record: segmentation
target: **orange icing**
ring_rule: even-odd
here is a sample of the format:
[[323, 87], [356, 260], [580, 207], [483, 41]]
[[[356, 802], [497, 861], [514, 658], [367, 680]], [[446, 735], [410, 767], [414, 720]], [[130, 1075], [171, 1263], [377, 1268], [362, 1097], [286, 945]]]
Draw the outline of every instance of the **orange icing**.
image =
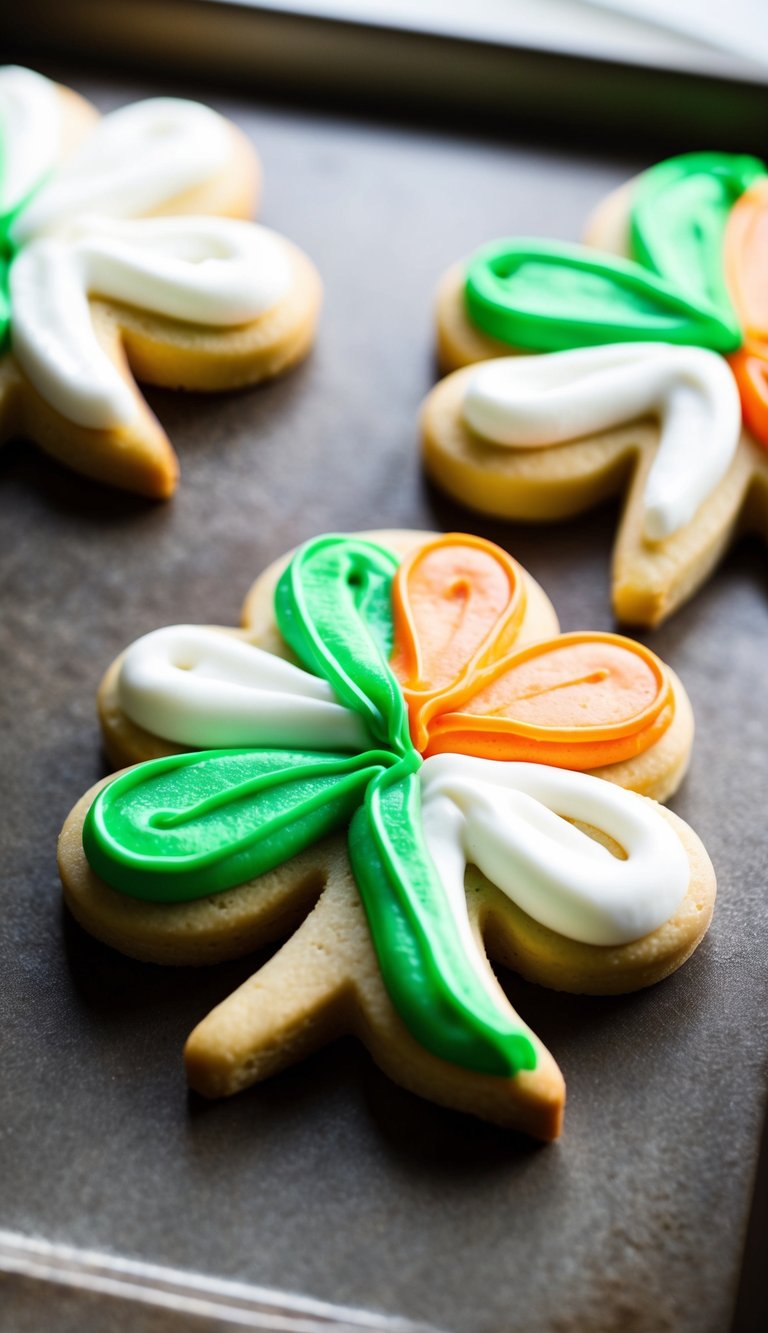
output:
[[426, 756], [450, 751], [495, 759], [531, 761], [584, 770], [619, 762], [643, 752], [665, 732], [674, 714], [674, 698], [667, 670], [650, 650], [622, 636], [605, 633], [570, 633], [517, 651], [513, 650], [524, 612], [524, 588], [520, 566], [499, 548], [478, 538], [450, 534], [422, 547], [401, 566], [393, 584], [395, 643], [392, 665], [408, 703], [413, 744]]
[[392, 600], [395, 630], [395, 647], [392, 664], [409, 706], [413, 741], [419, 749], [425, 741], [429, 717], [446, 691], [453, 700], [466, 680], [469, 691], [477, 672], [513, 647], [525, 610], [525, 589], [523, 573], [516, 561], [496, 545], [468, 535], [447, 534], [419, 548], [401, 564], [393, 581]]
[[477, 689], [460, 710], [439, 713], [430, 729], [426, 755], [447, 751], [498, 759], [543, 762], [566, 768], [589, 769], [626, 760], [646, 750], [668, 728], [675, 710], [670, 680], [662, 664], [649, 650], [620, 635], [593, 633], [566, 634], [512, 654], [476, 678]]
[[750, 429], [764, 444], [768, 444], [768, 182], [763, 180], [744, 193], [731, 210], [726, 228], [724, 255], [726, 278], [744, 333], [744, 346], [729, 358], [740, 392], [745, 420]]
[[763, 350], [753, 345], [746, 346], [728, 358], [739, 389], [745, 423], [763, 445], [768, 445], [768, 344]]

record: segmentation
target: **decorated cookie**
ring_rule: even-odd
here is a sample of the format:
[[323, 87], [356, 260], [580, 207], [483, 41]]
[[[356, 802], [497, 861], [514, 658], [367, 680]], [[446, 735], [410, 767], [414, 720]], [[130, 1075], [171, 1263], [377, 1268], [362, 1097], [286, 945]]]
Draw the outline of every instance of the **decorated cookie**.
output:
[[0, 68], [0, 373], [0, 429], [6, 435], [26, 435], [67, 466], [117, 486], [161, 499], [173, 493], [178, 473], [176, 454], [133, 380], [191, 390], [227, 390], [277, 375], [301, 359], [311, 346], [320, 300], [320, 281], [310, 261], [286, 239], [249, 221], [258, 192], [259, 168], [251, 145], [231, 123], [201, 103], [162, 97], [130, 105], [102, 117], [78, 95], [25, 68]]
[[589, 249], [551, 242], [507, 239], [488, 245], [444, 275], [437, 304], [438, 349], [442, 370], [453, 372], [429, 394], [422, 411], [424, 457], [428, 471], [449, 493], [481, 511], [510, 519], [541, 521], [569, 517], [618, 492], [628, 492], [614, 555], [612, 602], [622, 621], [654, 626], [688, 598], [706, 578], [736, 532], [748, 528], [765, 534], [768, 527], [768, 181], [765, 166], [755, 158], [717, 153], [696, 153], [665, 161], [606, 199], [588, 227]]
[[608, 995], [651, 985], [681, 965], [701, 940], [711, 917], [716, 882], [709, 859], [691, 828], [641, 792], [667, 795], [680, 780], [690, 749], [693, 723], [683, 688], [662, 661], [629, 639], [609, 634], [558, 634], [555, 613], [540, 587], [502, 549], [472, 536], [393, 532], [316, 538], [260, 577], [246, 600], [243, 631], [183, 625], [155, 631], [134, 643], [106, 674], [99, 705], [106, 747], [115, 762], [138, 761], [84, 795], [61, 831], [59, 858], [66, 902], [85, 929], [128, 955], [170, 965], [212, 963], [288, 938], [267, 964], [201, 1022], [187, 1041], [185, 1060], [191, 1087], [212, 1098], [246, 1088], [341, 1033], [357, 1034], [390, 1077], [427, 1098], [547, 1140], [561, 1131], [565, 1084], [552, 1056], [507, 1001], [485, 953], [531, 980], [559, 990]]

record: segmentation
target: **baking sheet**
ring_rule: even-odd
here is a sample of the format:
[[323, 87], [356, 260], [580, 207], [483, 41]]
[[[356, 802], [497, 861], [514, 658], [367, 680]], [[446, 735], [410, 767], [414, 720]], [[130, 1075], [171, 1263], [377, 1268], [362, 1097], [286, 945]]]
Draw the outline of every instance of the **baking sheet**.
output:
[[[414, 416], [434, 377], [430, 308], [435, 281], [446, 266], [484, 240], [506, 232], [576, 239], [592, 205], [647, 161], [528, 147], [525, 142], [379, 124], [216, 97], [205, 95], [253, 136], [265, 163], [264, 221], [294, 238], [316, 260], [328, 288], [318, 348], [308, 363], [284, 381], [243, 394], [194, 398], [154, 390], [148, 396], [181, 455], [182, 480], [176, 499], [163, 507], [111, 492], [63, 470], [22, 442], [6, 445], [0, 464], [2, 611], [2, 826], [0, 1227], [50, 1240], [430, 1322], [454, 1333], [723, 1331], [733, 1304], [758, 1142], [768, 1041], [768, 897], [765, 885], [765, 650], [768, 625], [764, 549], [744, 542], [694, 602], [646, 640], [682, 674], [699, 722], [692, 771], [672, 806], [705, 840], [719, 875], [719, 897], [713, 929], [690, 964], [653, 991], [618, 999], [566, 998], [506, 977], [513, 1002], [551, 1048], [566, 1075], [569, 1099], [563, 1140], [546, 1149], [419, 1101], [387, 1081], [350, 1040], [232, 1101], [210, 1105], [187, 1095], [180, 1058], [185, 1035], [259, 960], [244, 960], [205, 971], [171, 971], [131, 962], [92, 941], [62, 912], [55, 866], [55, 836], [72, 803], [104, 771], [93, 702], [101, 671], [131, 639], [166, 622], [235, 623], [249, 583], [267, 562], [313, 533], [387, 526], [469, 528], [506, 545], [546, 587], [566, 628], [611, 628], [607, 564], [618, 510], [610, 505], [564, 526], [528, 528], [475, 519], [426, 485], [419, 467]], [[106, 108], [169, 88], [61, 71], [51, 71]]]

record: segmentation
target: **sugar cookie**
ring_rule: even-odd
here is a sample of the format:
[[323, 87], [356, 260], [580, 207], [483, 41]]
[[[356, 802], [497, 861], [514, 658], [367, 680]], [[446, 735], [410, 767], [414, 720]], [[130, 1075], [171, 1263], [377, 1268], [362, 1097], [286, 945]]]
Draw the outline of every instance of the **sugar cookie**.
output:
[[757, 159], [717, 153], [696, 153], [665, 161], [604, 201], [586, 234], [591, 249], [526, 240], [497, 241], [445, 274], [437, 298], [437, 335], [440, 366], [451, 373], [426, 399], [421, 418], [425, 466], [444, 488], [480, 511], [512, 519], [548, 522], [575, 514], [620, 491], [628, 491], [613, 562], [613, 605], [619, 620], [654, 626], [676, 609], [705, 580], [736, 532], [747, 528], [765, 533], [768, 520], [768, 174]]
[[66, 902], [86, 930], [131, 956], [171, 964], [214, 963], [291, 935], [277, 954], [193, 1031], [184, 1053], [190, 1084], [210, 1097], [247, 1087], [342, 1032], [357, 1034], [392, 1078], [425, 1097], [547, 1140], [560, 1133], [565, 1086], [553, 1058], [510, 1005], [488, 964], [486, 951], [530, 979], [558, 989], [607, 995], [651, 985], [678, 967], [696, 947], [711, 918], [716, 881], [705, 851], [688, 826], [637, 790], [674, 785], [687, 761], [693, 725], [683, 688], [652, 653], [616, 635], [560, 635], [547, 596], [502, 549], [472, 536], [382, 533], [316, 538], [266, 572], [247, 597], [242, 633], [197, 626], [174, 626], [139, 639], [107, 673], [99, 702], [106, 743], [115, 760], [150, 757], [92, 789], [76, 806], [61, 832], [59, 860]]
[[5, 275], [0, 300], [0, 329], [8, 344], [0, 360], [0, 419], [5, 435], [26, 435], [70, 468], [117, 486], [161, 499], [174, 492], [178, 470], [176, 454], [133, 380], [189, 390], [221, 390], [244, 386], [281, 373], [302, 358], [311, 346], [320, 302], [320, 282], [313, 265], [302, 252], [278, 234], [248, 221], [259, 193], [259, 165], [249, 142], [229, 121], [201, 104], [177, 98], [157, 98], [127, 106], [101, 117], [82, 98], [30, 70], [8, 65], [0, 70], [0, 263]]

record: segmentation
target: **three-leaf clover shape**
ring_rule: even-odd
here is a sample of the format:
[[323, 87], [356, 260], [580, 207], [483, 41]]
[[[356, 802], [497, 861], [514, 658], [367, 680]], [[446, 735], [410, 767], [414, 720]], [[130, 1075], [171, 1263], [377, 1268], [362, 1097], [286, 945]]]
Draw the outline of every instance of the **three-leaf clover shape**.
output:
[[[363, 749], [336, 751], [286, 747], [221, 749], [162, 757], [127, 770], [102, 789], [84, 818], [83, 843], [90, 867], [109, 885], [132, 898], [170, 905], [209, 897], [278, 869], [328, 835], [346, 829], [349, 858], [387, 993], [408, 1030], [423, 1049], [462, 1070], [513, 1079], [548, 1058], [503, 999], [473, 936], [463, 894], [467, 861], [490, 871], [526, 912], [555, 930], [587, 913], [601, 943], [615, 943], [653, 931], [671, 916], [689, 884], [688, 856], [678, 836], [651, 802], [577, 770], [630, 756], [652, 743], [669, 722], [670, 686], [662, 666], [641, 647], [608, 635], [567, 635], [517, 651], [514, 646], [526, 604], [521, 570], [506, 554], [474, 537], [446, 537], [424, 545], [402, 564], [384, 547], [363, 539], [332, 536], [309, 542], [294, 556], [277, 584], [274, 603], [278, 628], [311, 680], [322, 678], [371, 742]], [[641, 841], [623, 861], [566, 820], [590, 820], [611, 837]], [[563, 701], [571, 692], [583, 721], [562, 725]], [[463, 835], [452, 858], [442, 831], [445, 817]], [[666, 897], [651, 902], [644, 892], [664, 880]], [[638, 914], [617, 928], [630, 897]], [[554, 769], [536, 757], [569, 766]]]

